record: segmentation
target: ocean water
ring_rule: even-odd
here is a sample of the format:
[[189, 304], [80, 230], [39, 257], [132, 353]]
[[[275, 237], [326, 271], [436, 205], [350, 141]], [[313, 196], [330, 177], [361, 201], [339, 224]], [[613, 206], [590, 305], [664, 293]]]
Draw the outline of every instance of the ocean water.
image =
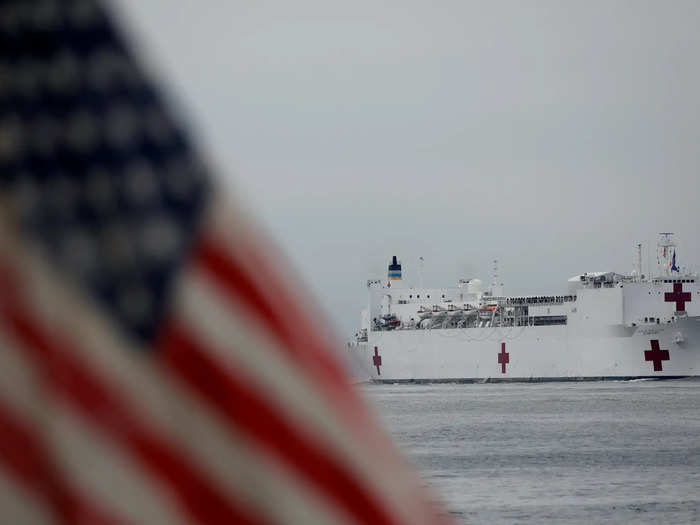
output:
[[363, 388], [392, 436], [459, 522], [482, 523], [700, 523], [700, 380], [641, 381], [617, 382], [402, 385], [368, 385]]

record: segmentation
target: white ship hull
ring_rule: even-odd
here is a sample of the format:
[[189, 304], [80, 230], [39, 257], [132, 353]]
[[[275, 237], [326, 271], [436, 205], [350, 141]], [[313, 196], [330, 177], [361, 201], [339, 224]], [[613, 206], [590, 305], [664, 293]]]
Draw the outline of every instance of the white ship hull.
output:
[[[570, 326], [557, 326], [428, 330], [399, 330], [373, 333], [368, 343], [356, 345], [348, 349], [351, 371], [358, 381], [465, 381], [613, 379], [651, 377], [680, 377], [700, 375], [700, 321], [688, 318], [666, 326], [634, 327], [610, 326], [597, 333], [573, 334]], [[659, 355], [655, 354], [653, 341], [658, 341]]]
[[399, 281], [384, 285], [379, 281], [368, 281], [368, 307], [363, 312], [359, 343], [349, 344], [347, 353], [352, 373], [358, 381], [415, 382], [442, 381], [504, 381], [663, 378], [700, 376], [700, 281], [696, 274], [681, 273], [676, 266], [675, 246], [667, 239], [671, 234], [663, 233], [658, 257], [669, 259], [665, 272], [651, 279], [635, 274], [627, 276], [610, 272], [587, 273], [570, 278], [568, 295], [508, 296], [481, 291], [479, 280], [462, 280], [457, 288], [413, 288], [401, 284], [401, 266], [395, 258], [389, 268], [389, 277]]

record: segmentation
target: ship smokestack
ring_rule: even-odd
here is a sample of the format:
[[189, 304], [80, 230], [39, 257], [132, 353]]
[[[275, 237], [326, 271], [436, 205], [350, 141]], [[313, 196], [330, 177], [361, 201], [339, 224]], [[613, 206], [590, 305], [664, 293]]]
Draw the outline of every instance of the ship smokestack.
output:
[[393, 255], [392, 262], [388, 266], [388, 281], [402, 281], [402, 268], [401, 264], [397, 261], [397, 257]]

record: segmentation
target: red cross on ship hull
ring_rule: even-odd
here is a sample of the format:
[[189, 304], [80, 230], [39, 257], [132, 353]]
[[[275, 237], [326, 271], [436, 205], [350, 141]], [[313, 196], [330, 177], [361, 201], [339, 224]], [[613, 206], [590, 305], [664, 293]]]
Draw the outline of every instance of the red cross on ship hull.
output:
[[670, 355], [668, 349], [660, 349], [659, 340], [650, 340], [651, 350], [644, 350], [645, 361], [652, 361], [653, 365], [654, 371], [663, 371], [662, 365], [662, 361], [670, 361]]
[[691, 302], [692, 296], [690, 292], [684, 292], [682, 288], [684, 284], [680, 283], [673, 283], [673, 292], [665, 292], [664, 297], [665, 302], [676, 302], [676, 312], [685, 312], [685, 302]]
[[509, 362], [509, 353], [505, 352], [506, 345], [504, 341], [501, 345], [501, 351], [498, 355], [498, 363], [501, 364], [501, 373], [504, 374], [506, 373], [506, 366]]
[[376, 346], [375, 345], [374, 350], [373, 363], [377, 370], [377, 375], [380, 376], [381, 374], [380, 369], [381, 364], [382, 366], [382, 358], [378, 353], [378, 347]]

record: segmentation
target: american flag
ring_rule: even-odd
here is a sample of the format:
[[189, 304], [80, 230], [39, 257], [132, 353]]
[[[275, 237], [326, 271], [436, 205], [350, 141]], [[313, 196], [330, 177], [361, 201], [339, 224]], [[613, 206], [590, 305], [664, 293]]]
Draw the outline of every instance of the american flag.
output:
[[349, 384], [333, 350], [334, 342], [315, 328], [308, 303], [278, 271], [278, 255], [236, 197], [223, 195], [174, 113], [155, 90], [103, 7], [92, 0], [0, 1], [0, 388], [0, 516], [3, 523], [165, 524], [188, 523], [359, 523], [372, 524], [443, 523], [447, 521]]

